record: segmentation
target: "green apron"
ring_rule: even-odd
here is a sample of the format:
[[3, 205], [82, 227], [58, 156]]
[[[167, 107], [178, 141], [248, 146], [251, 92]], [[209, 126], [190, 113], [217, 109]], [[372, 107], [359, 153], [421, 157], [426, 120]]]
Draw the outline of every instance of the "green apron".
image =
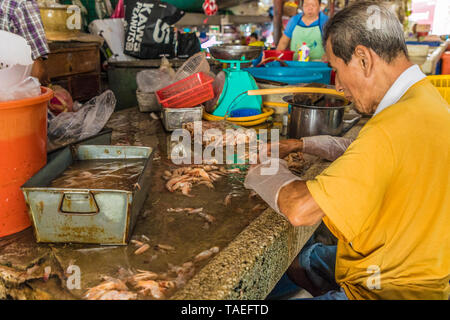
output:
[[298, 52], [301, 47], [304, 41], [310, 49], [310, 53], [309, 54], [310, 60], [321, 60], [325, 52], [322, 43], [322, 37], [320, 27], [320, 20], [319, 25], [314, 27], [304, 27], [297, 25], [294, 30], [292, 36], [290, 44], [290, 49], [295, 52], [294, 56], [294, 60], [298, 60]]

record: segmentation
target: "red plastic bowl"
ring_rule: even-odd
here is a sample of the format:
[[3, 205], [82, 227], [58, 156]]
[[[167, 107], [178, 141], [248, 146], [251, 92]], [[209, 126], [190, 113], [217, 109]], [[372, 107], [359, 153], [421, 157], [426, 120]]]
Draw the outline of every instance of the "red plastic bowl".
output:
[[292, 61], [294, 56], [294, 53], [296, 52], [289, 50], [268, 50], [264, 51], [264, 57], [267, 58], [275, 57], [280, 59], [283, 60]]

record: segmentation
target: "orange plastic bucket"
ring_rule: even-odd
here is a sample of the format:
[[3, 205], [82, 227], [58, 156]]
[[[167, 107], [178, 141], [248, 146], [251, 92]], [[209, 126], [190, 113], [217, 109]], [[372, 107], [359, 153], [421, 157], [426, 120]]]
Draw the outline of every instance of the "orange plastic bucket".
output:
[[42, 94], [37, 97], [12, 101], [0, 102], [0, 238], [23, 230], [31, 225], [23, 194], [20, 188], [23, 184], [45, 165], [47, 153], [46, 147], [47, 137], [47, 102], [54, 96], [51, 89], [41, 87]]
[[442, 56], [442, 69], [441, 74], [444, 75], [449, 75], [450, 73], [450, 51], [446, 51]]

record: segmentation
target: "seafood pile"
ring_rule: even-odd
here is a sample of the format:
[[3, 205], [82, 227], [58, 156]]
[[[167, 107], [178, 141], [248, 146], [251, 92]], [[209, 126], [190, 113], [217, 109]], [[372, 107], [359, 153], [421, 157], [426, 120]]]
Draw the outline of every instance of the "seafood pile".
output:
[[[222, 152], [223, 156], [230, 157], [234, 157], [233, 161], [237, 164], [256, 163], [257, 159], [258, 141], [258, 133], [253, 129], [247, 129], [225, 121], [217, 121], [213, 122], [207, 121], [183, 123], [183, 128], [189, 132], [191, 137], [191, 141], [195, 143], [197, 139], [201, 139], [201, 143], [204, 149], [208, 148], [213, 153]], [[169, 144], [168, 153], [171, 157], [183, 159], [186, 155], [185, 147], [177, 143]], [[213, 154], [209, 157], [203, 157], [203, 164], [219, 164]]]
[[[201, 127], [202, 141], [203, 145], [208, 145], [213, 146], [217, 145], [228, 146], [235, 146], [241, 144], [247, 144], [251, 141], [257, 141], [257, 136], [256, 131], [252, 129], [248, 129], [223, 121], [201, 121]], [[193, 122], [183, 123], [183, 129], [188, 130], [192, 138], [194, 138], [195, 128], [195, 123]]]
[[214, 189], [214, 182], [220, 179], [225, 175], [232, 173], [236, 173], [240, 171], [239, 169], [227, 169], [224, 167], [220, 167], [213, 165], [195, 165], [193, 166], [176, 168], [170, 171], [168, 170], [164, 171], [163, 179], [167, 180], [166, 187], [171, 193], [178, 190], [184, 195], [188, 197], [194, 197], [189, 193], [194, 185], [206, 185], [209, 189]]
[[214, 246], [197, 254], [192, 260], [184, 263], [180, 266], [175, 266], [170, 264], [167, 272], [159, 274], [149, 270], [136, 269], [136, 273], [129, 271], [125, 271], [119, 278], [103, 277], [103, 282], [96, 286], [88, 289], [84, 296], [84, 299], [91, 300], [133, 300], [138, 298], [138, 296], [149, 297], [155, 299], [165, 299], [176, 290], [184, 286], [194, 275], [199, 263], [209, 258], [220, 251], [219, 247]]
[[145, 160], [141, 159], [129, 159], [121, 161], [113, 160], [94, 160], [76, 161], [59, 177], [52, 181], [51, 187], [58, 188], [80, 188], [103, 189], [123, 189], [132, 191], [136, 187], [138, 187], [137, 182], [145, 164]]
[[303, 153], [299, 152], [294, 152], [296, 153], [291, 153], [283, 159], [287, 161], [288, 167], [293, 172], [301, 174], [306, 162], [303, 156]]
[[110, 277], [103, 277], [104, 282], [103, 282], [95, 287], [89, 289], [85, 294], [84, 298], [90, 300], [132, 300], [137, 298], [137, 294], [130, 292], [127, 286], [124, 281]]

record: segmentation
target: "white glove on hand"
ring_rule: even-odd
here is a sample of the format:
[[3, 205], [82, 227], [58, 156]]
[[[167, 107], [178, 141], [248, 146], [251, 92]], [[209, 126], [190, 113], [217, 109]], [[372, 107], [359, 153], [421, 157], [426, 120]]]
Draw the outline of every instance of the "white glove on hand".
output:
[[303, 180], [291, 173], [288, 168], [286, 161], [278, 158], [271, 158], [265, 162], [256, 166], [256, 167], [250, 169], [244, 182], [244, 186], [248, 189], [252, 189], [259, 194], [262, 199], [276, 212], [284, 216], [279, 210], [277, 202], [280, 189], [290, 183], [296, 180]]
[[352, 139], [345, 138], [339, 137], [335, 137], [327, 135], [320, 135], [322, 136], [302, 137], [303, 145], [302, 152], [313, 155], [315, 155], [330, 161], [334, 161], [342, 155], [353, 141]]

